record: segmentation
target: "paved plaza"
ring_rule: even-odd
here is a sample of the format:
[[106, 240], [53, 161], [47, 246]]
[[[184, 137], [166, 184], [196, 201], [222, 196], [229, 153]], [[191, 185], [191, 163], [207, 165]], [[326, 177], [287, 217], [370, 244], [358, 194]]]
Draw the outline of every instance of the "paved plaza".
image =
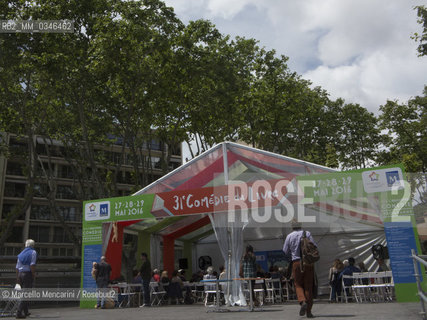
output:
[[[261, 310], [253, 312], [240, 311], [239, 307], [231, 308], [229, 312], [206, 312], [213, 309], [200, 304], [190, 305], [179, 305], [144, 308], [130, 308], [103, 310], [89, 309], [81, 309], [77, 307], [40, 308], [31, 310], [31, 315], [28, 319], [63, 319], [90, 320], [123, 319], [127, 320], [138, 319], [180, 320], [199, 319], [207, 320], [212, 319], [219, 319], [223, 320], [234, 319], [243, 319], [247, 320], [254, 319], [276, 320], [307, 319], [298, 315], [299, 309], [299, 305], [295, 302], [283, 303], [285, 304], [264, 306]], [[406, 319], [404, 320], [419, 319], [423, 319], [420, 315], [421, 307], [420, 303], [375, 303], [369, 304], [343, 303], [331, 304], [321, 301], [317, 301], [312, 309], [316, 319], [353, 320], [379, 320], [384, 319], [391, 320]]]

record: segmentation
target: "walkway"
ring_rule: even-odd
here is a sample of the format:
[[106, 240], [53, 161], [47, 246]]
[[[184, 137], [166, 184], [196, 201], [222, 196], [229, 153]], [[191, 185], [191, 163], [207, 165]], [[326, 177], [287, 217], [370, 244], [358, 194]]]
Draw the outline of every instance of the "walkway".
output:
[[[91, 320], [121, 319], [132, 320], [150, 319], [157, 320], [189, 320], [198, 319], [202, 320], [219, 319], [229, 320], [238, 319], [243, 319], [247, 320], [264, 318], [274, 320], [307, 319], [298, 315], [299, 307], [298, 303], [288, 303], [280, 305], [272, 305], [264, 307], [264, 312], [238, 312], [238, 307], [232, 309], [237, 311], [219, 313], [205, 312], [209, 309], [201, 305], [182, 305], [142, 308], [114, 309], [109, 310], [81, 309], [77, 307], [34, 309], [31, 310], [31, 315], [28, 319], [61, 319], [80, 320], [84, 319]], [[419, 303], [386, 303], [364, 304], [349, 303], [347, 304], [329, 304], [325, 302], [319, 302], [314, 304], [313, 313], [316, 319], [353, 320], [401, 320], [422, 319], [419, 314], [421, 307]]]

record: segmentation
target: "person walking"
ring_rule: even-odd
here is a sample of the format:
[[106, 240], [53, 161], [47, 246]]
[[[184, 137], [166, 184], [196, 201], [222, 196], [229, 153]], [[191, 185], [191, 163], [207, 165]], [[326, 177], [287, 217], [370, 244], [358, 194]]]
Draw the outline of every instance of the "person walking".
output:
[[104, 291], [104, 294], [100, 294], [102, 290], [103, 289], [108, 288], [108, 286], [112, 269], [111, 268], [110, 264], [106, 261], [106, 257], [105, 256], [101, 256], [100, 261], [99, 263], [95, 265], [95, 277], [96, 283], [100, 297], [98, 297], [96, 308], [99, 309], [97, 308], [105, 309], [105, 296], [104, 298], [105, 293]]
[[[32, 288], [35, 279], [36, 273], [37, 252], [34, 249], [35, 245], [35, 241], [31, 239], [27, 239], [25, 243], [25, 248], [17, 257], [16, 271], [17, 279], [17, 283], [24, 289]], [[28, 308], [28, 302], [24, 300], [19, 302], [18, 309], [17, 308], [16, 318], [21, 319], [25, 318], [30, 315]]]
[[[300, 308], [299, 315], [302, 316], [306, 315], [309, 318], [313, 318], [312, 310], [313, 302], [314, 272], [314, 265], [304, 263], [302, 269], [301, 262], [301, 239], [303, 235], [303, 231], [300, 223], [293, 219], [292, 224], [292, 232], [286, 237], [283, 248], [283, 252], [292, 260], [292, 273], [296, 292]], [[305, 231], [307, 238], [317, 246], [312, 237], [310, 231]]]
[[139, 306], [141, 307], [149, 307], [150, 305], [150, 287], [149, 287], [152, 275], [151, 264], [146, 253], [142, 252], [144, 253], [141, 253], [142, 264], [140, 270], [140, 274], [142, 279], [143, 299], [143, 305]]

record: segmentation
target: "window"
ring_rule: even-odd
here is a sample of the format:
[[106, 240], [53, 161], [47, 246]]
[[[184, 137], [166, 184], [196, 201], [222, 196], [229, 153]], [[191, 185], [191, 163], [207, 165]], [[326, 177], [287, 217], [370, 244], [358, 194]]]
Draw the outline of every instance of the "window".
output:
[[13, 243], [22, 243], [23, 233], [23, 227], [20, 227], [14, 226], [11, 233], [7, 239], [6, 242]]
[[113, 152], [112, 152], [108, 154], [110, 161], [115, 164], [119, 164], [122, 160], [122, 156], [123, 157], [121, 153]]
[[6, 174], [8, 175], [23, 176], [23, 173], [22, 166], [20, 163], [8, 161], [7, 163]]
[[47, 193], [46, 190], [46, 185], [36, 184], [34, 186], [34, 196], [37, 197], [45, 197]]
[[30, 218], [36, 220], [54, 220], [51, 214], [50, 209], [48, 206], [44, 205], [33, 205], [31, 208]]
[[65, 221], [78, 221], [79, 219], [77, 208], [73, 207], [59, 207], [59, 212]]
[[63, 165], [60, 170], [61, 170], [60, 175], [61, 178], [72, 179], [74, 178], [74, 173], [71, 166], [67, 166]]
[[40, 256], [48, 256], [48, 249], [46, 248], [40, 248], [39, 253]]
[[126, 184], [133, 184], [134, 182], [134, 178], [133, 180], [132, 173], [127, 171], [125, 173], [125, 177], [123, 182]]
[[53, 242], [60, 243], [69, 243], [70, 241], [68, 236], [64, 229], [61, 227], [55, 227], [54, 229], [54, 233]]
[[42, 155], [47, 155], [46, 145], [44, 144], [37, 143], [36, 148], [36, 150], [37, 154]]
[[24, 197], [26, 184], [22, 183], [5, 182], [5, 188], [4, 195], [8, 197], [18, 197], [22, 198]]
[[29, 231], [29, 237], [35, 241], [36, 242], [42, 242], [46, 243], [50, 242], [49, 239], [50, 231], [50, 227], [46, 226], [30, 226]]
[[161, 162], [159, 157], [151, 157], [151, 168], [161, 168]]
[[74, 192], [73, 191], [72, 187], [68, 186], [60, 185], [57, 188], [57, 192], [56, 197], [59, 199], [76, 199], [76, 196]]
[[14, 205], [10, 204], [4, 204], [3, 206], [2, 213], [3, 217], [6, 217], [8, 213], [9, 214], [13, 209]]
[[7, 256], [17, 256], [15, 255], [19, 254], [19, 248], [10, 247], [6, 247], [5, 254]]
[[13, 136], [10, 140], [9, 145], [9, 149], [12, 154], [26, 154], [27, 152], [27, 142], [24, 140], [18, 140], [18, 138], [14, 137]]
[[67, 248], [66, 251], [66, 255], [70, 257], [73, 256], [74, 256], [74, 252], [73, 248]]
[[160, 141], [153, 139], [151, 141], [151, 150], [160, 150], [158, 151], [162, 150], [162, 143]]
[[69, 256], [67, 257], [73, 256], [73, 252], [74, 253], [72, 248], [66, 248], [60, 247], [62, 248], [53, 248], [52, 251], [52, 256], [57, 256], [55, 257], [61, 256], [59, 257], [64, 257]]

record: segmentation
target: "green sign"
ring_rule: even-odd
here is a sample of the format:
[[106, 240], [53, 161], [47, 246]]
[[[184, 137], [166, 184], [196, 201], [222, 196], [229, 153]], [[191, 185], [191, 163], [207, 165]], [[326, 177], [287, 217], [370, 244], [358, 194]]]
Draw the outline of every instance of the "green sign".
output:
[[[93, 261], [98, 261], [103, 253], [103, 223], [111, 223], [111, 222], [155, 219], [151, 213], [154, 196], [153, 194], [102, 199], [84, 202], [83, 209], [82, 247], [82, 271], [81, 288], [88, 290], [95, 290], [96, 284], [91, 275], [92, 265]], [[93, 301], [81, 301], [80, 305], [84, 308], [92, 308], [97, 301]]]

